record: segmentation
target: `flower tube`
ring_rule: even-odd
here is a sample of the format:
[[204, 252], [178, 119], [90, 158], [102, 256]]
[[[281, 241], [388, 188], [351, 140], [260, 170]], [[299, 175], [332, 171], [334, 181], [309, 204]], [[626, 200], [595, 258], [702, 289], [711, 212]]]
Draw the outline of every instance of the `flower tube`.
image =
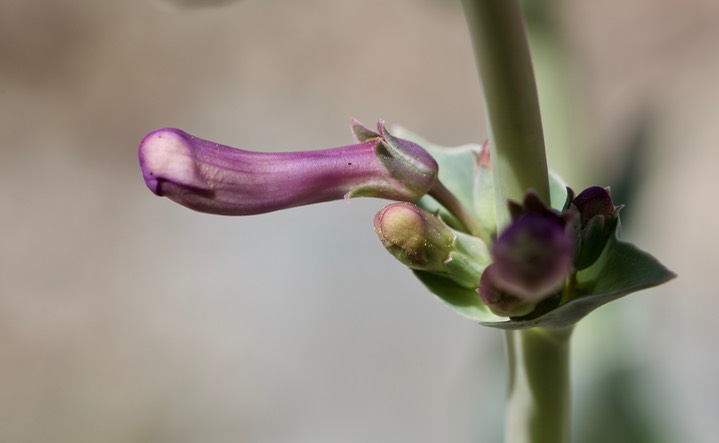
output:
[[[182, 205], [201, 212], [226, 215], [253, 215], [298, 206], [358, 196], [369, 196], [401, 201], [415, 201], [431, 190], [437, 180], [438, 166], [434, 159], [421, 147], [411, 142], [391, 136], [380, 121], [375, 132], [365, 128], [365, 137], [357, 144], [326, 150], [275, 153], [255, 152], [233, 148], [196, 137], [178, 129], [168, 128], [158, 129], [145, 136], [139, 147], [139, 160], [146, 186], [156, 195], [165, 196]], [[356, 133], [358, 123], [352, 122]]]

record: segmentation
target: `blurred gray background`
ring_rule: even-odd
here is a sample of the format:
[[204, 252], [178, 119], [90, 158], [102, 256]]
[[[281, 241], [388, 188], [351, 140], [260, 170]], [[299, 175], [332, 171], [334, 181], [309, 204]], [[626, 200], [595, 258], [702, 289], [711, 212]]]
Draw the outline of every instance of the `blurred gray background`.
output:
[[[170, 125], [219, 142], [255, 150], [316, 149], [350, 144], [349, 117], [401, 124], [442, 145], [480, 142], [485, 138], [481, 94], [459, 1], [246, 0], [230, 6], [189, 10], [158, 1], [0, 0], [0, 403], [0, 441], [9, 443], [440, 442], [499, 442], [504, 388], [502, 334], [458, 317], [435, 300], [376, 241], [371, 220], [383, 201], [358, 199], [245, 218], [226, 218], [195, 213], [148, 192], [137, 167], [136, 146], [147, 131]], [[666, 286], [634, 295], [597, 311], [578, 326], [574, 344], [576, 432], [606, 441], [621, 441], [603, 436], [625, 425], [635, 442], [713, 442], [719, 432], [719, 351], [717, 343], [717, 204], [711, 198], [717, 182], [719, 95], [719, 3], [712, 0], [565, 1], [559, 16], [574, 79], [564, 87], [582, 143], [550, 143], [550, 161], [578, 188], [592, 183], [624, 186], [626, 158], [639, 151], [631, 204], [624, 235], [655, 255], [681, 276]]]

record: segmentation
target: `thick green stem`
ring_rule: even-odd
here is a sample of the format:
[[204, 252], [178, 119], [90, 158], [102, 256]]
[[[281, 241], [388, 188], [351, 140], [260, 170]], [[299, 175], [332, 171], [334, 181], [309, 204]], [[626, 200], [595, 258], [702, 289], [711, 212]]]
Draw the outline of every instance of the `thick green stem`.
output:
[[[509, 223], [507, 200], [522, 201], [528, 189], [534, 189], [546, 204], [550, 203], [548, 173], [539, 103], [523, 14], [518, 0], [463, 0], [485, 97], [492, 163], [498, 230]], [[569, 340], [572, 329], [533, 329], [508, 331], [506, 335], [509, 361], [509, 387], [505, 439], [505, 443], [567, 443], [569, 439]]]
[[500, 228], [508, 224], [509, 218], [506, 206], [507, 198], [521, 202], [528, 189], [534, 189], [545, 202], [549, 203], [548, 175], [538, 98], [522, 12], [518, 0], [463, 0], [486, 102], [489, 127], [498, 224]]
[[572, 327], [561, 329], [547, 329], [535, 328], [523, 330], [507, 331], [506, 336], [509, 367], [509, 388], [505, 429], [505, 443], [568, 443], [570, 439], [570, 386], [569, 363], [570, 339]]
[[578, 89], [578, 81], [571, 62], [571, 53], [563, 20], [562, 12], [567, 5], [567, 0], [523, 0], [522, 4], [527, 25], [528, 38], [538, 90], [545, 144], [548, 148], [547, 153], [548, 163], [565, 180], [581, 190], [593, 184], [592, 175], [596, 172], [586, 167], [587, 162], [579, 161], [578, 155], [582, 152], [583, 147], [588, 146], [585, 109], [582, 105], [582, 95]]

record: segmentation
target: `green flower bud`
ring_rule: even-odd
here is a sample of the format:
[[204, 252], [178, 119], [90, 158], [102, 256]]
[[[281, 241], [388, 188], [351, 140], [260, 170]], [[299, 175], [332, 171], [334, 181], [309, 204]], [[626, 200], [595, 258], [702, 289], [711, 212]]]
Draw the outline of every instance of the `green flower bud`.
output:
[[386, 249], [402, 263], [414, 269], [433, 271], [444, 271], [444, 263], [449, 257], [456, 235], [437, 217], [410, 203], [403, 202], [386, 206], [376, 216], [374, 220], [374, 227], [376, 232]]
[[376, 216], [374, 222], [375, 231], [387, 250], [401, 262], [412, 269], [426, 271], [445, 276], [467, 288], [476, 288], [483, 270], [490, 262], [488, 249], [481, 239], [451, 229], [438, 216], [410, 203], [402, 202], [389, 205], [381, 210]]

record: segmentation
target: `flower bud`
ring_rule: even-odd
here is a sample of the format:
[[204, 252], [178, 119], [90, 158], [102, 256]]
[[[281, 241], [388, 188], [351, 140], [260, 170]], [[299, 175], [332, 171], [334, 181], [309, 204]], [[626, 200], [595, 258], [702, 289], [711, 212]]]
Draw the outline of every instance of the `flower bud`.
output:
[[500, 235], [491, 248], [492, 256], [494, 260], [496, 277], [493, 281], [502, 290], [528, 301], [538, 301], [556, 291], [563, 283], [568, 273], [572, 271], [572, 260], [574, 252], [574, 242], [565, 225], [565, 221], [558, 215], [533, 212], [528, 212], [513, 221]]
[[374, 221], [375, 231], [386, 249], [400, 261], [407, 266], [414, 269], [432, 271], [443, 271], [456, 237], [452, 230], [448, 227], [436, 216], [410, 203], [394, 203], [385, 207], [376, 214]]
[[571, 223], [576, 217], [576, 212], [567, 212], [559, 213], [546, 207], [536, 193], [529, 191], [523, 203], [509, 202], [509, 208], [512, 219], [510, 224], [498, 237], [491, 248], [493, 264], [485, 270], [480, 281], [479, 293], [483, 301], [491, 310], [499, 315], [512, 316], [522, 316], [532, 311], [537, 303], [555, 293], [563, 284], [568, 274], [572, 272], [575, 241]]
[[486, 246], [481, 239], [452, 230], [438, 216], [410, 203], [393, 203], [382, 209], [376, 216], [374, 222], [375, 231], [387, 250], [401, 262], [412, 269], [426, 271], [442, 275], [451, 279], [466, 288], [475, 288], [483, 270], [489, 263], [489, 254]]
[[572, 200], [572, 204], [579, 213], [578, 243], [574, 261], [575, 267], [579, 270], [584, 269], [591, 265], [599, 258], [607, 243], [615, 232], [619, 221], [618, 213], [622, 206], [615, 207], [613, 203], [608, 189], [594, 186], [583, 191]]

